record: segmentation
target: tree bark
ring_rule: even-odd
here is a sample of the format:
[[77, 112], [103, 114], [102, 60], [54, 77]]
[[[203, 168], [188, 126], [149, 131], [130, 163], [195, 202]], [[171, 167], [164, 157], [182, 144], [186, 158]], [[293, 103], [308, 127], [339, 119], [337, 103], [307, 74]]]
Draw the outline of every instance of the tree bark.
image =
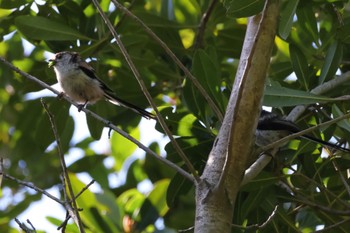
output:
[[262, 13], [253, 17], [249, 18], [245, 39], [238, 69], [224, 120], [219, 133], [216, 139], [200, 181], [196, 188], [196, 209], [195, 232], [199, 233], [214, 232], [230, 232], [232, 224], [233, 212], [235, 201], [245, 169], [250, 158], [258, 116], [259, 116], [267, 71], [269, 66], [271, 54], [273, 46], [279, 10], [278, 5], [278, 0], [268, 0]]

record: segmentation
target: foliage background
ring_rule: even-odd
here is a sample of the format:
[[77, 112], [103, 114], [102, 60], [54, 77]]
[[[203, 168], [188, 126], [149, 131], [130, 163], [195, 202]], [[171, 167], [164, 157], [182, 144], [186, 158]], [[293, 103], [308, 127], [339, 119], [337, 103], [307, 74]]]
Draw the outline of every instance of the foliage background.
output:
[[[79, 206], [83, 208], [81, 215], [88, 232], [126, 232], [131, 225], [135, 231], [153, 232], [158, 231], [171, 232], [193, 226], [194, 218], [194, 186], [184, 178], [150, 156], [134, 160], [127, 169], [127, 177], [124, 184], [115, 188], [111, 188], [111, 174], [119, 173], [128, 159], [137, 148], [115, 133], [111, 135], [109, 150], [101, 154], [91, 149], [92, 143], [101, 138], [103, 125], [88, 117], [87, 121], [91, 136], [77, 142], [71, 142], [75, 124], [69, 113], [70, 105], [56, 98], [44, 97], [55, 117], [64, 153], [74, 148], [84, 151], [84, 157], [71, 164], [69, 168], [75, 192], [79, 192], [84, 185], [75, 175], [86, 171], [99, 184], [103, 192], [95, 193], [88, 190], [77, 200]], [[304, 128], [326, 121], [334, 116], [343, 115], [349, 108], [349, 101], [336, 101], [336, 97], [347, 96], [350, 89], [350, 81], [344, 82], [321, 95], [310, 94], [311, 89], [337, 78], [334, 73], [345, 74], [349, 70], [350, 48], [349, 2], [344, 0], [334, 1], [321, 0], [305, 1], [282, 1], [279, 26], [263, 105], [272, 107], [286, 115], [294, 106], [305, 104], [310, 106], [297, 123]], [[54, 72], [47, 67], [45, 52], [72, 50], [91, 60], [92, 65], [103, 80], [124, 99], [143, 107], [147, 107], [147, 103], [138, 85], [107, 28], [91, 1], [44, 1], [17, 0], [0, 2], [0, 55], [21, 69], [50, 84], [56, 83]], [[279, 206], [271, 222], [258, 231], [265, 232], [314, 232], [318, 226], [329, 227], [336, 225], [337, 232], [345, 232], [349, 227], [349, 186], [346, 172], [349, 167], [349, 155], [328, 153], [321, 155], [322, 146], [302, 140], [295, 140], [280, 151], [279, 156], [253, 181], [242, 188], [237, 202], [233, 224], [244, 226], [264, 222], [270, 215], [275, 206]], [[216, 1], [205, 28], [203, 40], [198, 39], [198, 29], [202, 15], [209, 7], [212, 1], [205, 0], [179, 1], [165, 1], [147, 0], [122, 3], [147, 24], [172, 50], [197, 78], [220, 109], [224, 113], [232, 85], [244, 38], [247, 17], [262, 10], [263, 1], [245, 1]], [[147, 35], [141, 26], [118, 10], [109, 1], [103, 0], [99, 3], [112, 22], [141, 74], [149, 90], [181, 147], [197, 169], [202, 172], [220, 123], [199, 92], [154, 40]], [[38, 85], [18, 75], [2, 64], [0, 71], [0, 154], [4, 159], [4, 170], [18, 179], [29, 181], [44, 189], [52, 187], [60, 188], [60, 168], [56, 145], [48, 119], [38, 99], [28, 101], [25, 94], [42, 90]], [[0, 212], [0, 232], [12, 232], [8, 223], [35, 201], [42, 198], [41, 194], [33, 192], [13, 182], [4, 180], [1, 189], [11, 191], [6, 198], [3, 191], [0, 198], [12, 200]], [[117, 108], [102, 101], [89, 108], [138, 138], [140, 117], [122, 108]], [[332, 139], [345, 143], [349, 141], [350, 126], [348, 121], [343, 121], [313, 134], [326, 140]], [[184, 164], [169, 143], [165, 148], [167, 158], [183, 167]], [[136, 186], [147, 178], [154, 185], [149, 193], [141, 193]], [[154, 222], [160, 218], [164, 219], [165, 229], [157, 229]], [[27, 40], [35, 48], [27, 54], [23, 40]], [[154, 142], [148, 146], [157, 153], [161, 150], [158, 143]], [[52, 223], [58, 226], [63, 220], [63, 215], [61, 219], [49, 218]], [[104, 160], [113, 158], [113, 166], [106, 166]], [[66, 231], [77, 232], [76, 228], [71, 224]], [[244, 231], [234, 226], [234, 232]], [[164, 132], [157, 124], [157, 131]], [[20, 193], [21, 199], [15, 198]]]

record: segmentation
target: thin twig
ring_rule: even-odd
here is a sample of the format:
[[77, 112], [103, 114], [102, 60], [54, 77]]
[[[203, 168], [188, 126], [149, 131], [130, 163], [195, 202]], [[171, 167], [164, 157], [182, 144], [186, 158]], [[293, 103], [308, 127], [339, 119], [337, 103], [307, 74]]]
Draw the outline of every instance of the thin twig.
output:
[[325, 206], [314, 203], [306, 199], [299, 199], [297, 196], [294, 200], [297, 202], [307, 205], [314, 208], [322, 211], [333, 215], [346, 216], [350, 216], [350, 210], [338, 210], [329, 208]]
[[199, 177], [197, 172], [190, 161], [176, 141], [171, 132], [164, 119], [159, 112], [156, 105], [153, 100], [145, 85], [141, 76], [133, 62], [119, 36], [115, 30], [113, 26], [106, 15], [101, 8], [97, 0], [93, 0], [94, 4], [107, 25], [116, 41], [116, 42], [129, 66], [140, 86], [142, 91], [155, 112], [157, 117], [158, 121], [169, 138], [173, 146], [181, 158], [185, 163], [189, 170], [193, 175], [196, 180], [199, 181]]
[[[64, 206], [68, 213], [70, 213], [69, 216], [75, 216], [74, 210], [73, 209], [70, 205], [70, 202], [68, 201], [62, 201], [41, 188], [39, 188], [33, 184], [32, 183], [23, 181], [4, 173], [5, 172], [1, 172], [0, 175], [1, 175], [7, 179], [14, 181], [19, 184], [25, 186], [34, 190], [42, 194], [55, 201], [63, 206]], [[67, 219], [60, 225], [63, 225], [66, 220], [68, 221]], [[65, 188], [64, 191], [65, 193]], [[73, 219], [75, 219], [74, 217]], [[82, 232], [84, 232], [83, 230]], [[78, 209], [77, 210], [78, 212]]]
[[[347, 72], [342, 74], [316, 87], [311, 90], [310, 93], [318, 95], [321, 95], [335, 89], [337, 87], [344, 84], [345, 82], [349, 82], [350, 80], [350, 71]], [[298, 119], [301, 114], [305, 111], [308, 106], [309, 105], [300, 105], [302, 106], [297, 106], [288, 114], [287, 119], [293, 121], [293, 122], [297, 119]]]
[[22, 230], [26, 233], [35, 233], [37, 232], [35, 228], [33, 226], [29, 220], [26, 221], [30, 224], [30, 225], [32, 228], [31, 230], [26, 224], [21, 222], [16, 218], [15, 219], [16, 222]]
[[32, 227], [32, 228], [36, 233], [36, 229], [29, 219], [26, 220], [28, 224]]
[[345, 223], [350, 221], [350, 218], [345, 218], [347, 219], [344, 219], [341, 221], [329, 226], [324, 228], [320, 230], [315, 231], [312, 233], [319, 233], [326, 232], [330, 230], [332, 230], [337, 227]]
[[[75, 203], [75, 199], [74, 198], [70, 199], [67, 193], [66, 183], [67, 185], [67, 183], [65, 179], [65, 176], [60, 175], [60, 177], [63, 189], [62, 187], [62, 189], [65, 202], [65, 207], [66, 211], [67, 211], [65, 220], [63, 221], [61, 225], [57, 228], [58, 230], [62, 228], [62, 232], [64, 232], [64, 228], [65, 229], [69, 219], [72, 218], [78, 227], [80, 229], [81, 229], [80, 226], [79, 221], [77, 217], [76, 212], [78, 212], [78, 208], [75, 208], [71, 206], [72, 199]], [[80, 218], [80, 215], [79, 216]]]
[[202, 95], [206, 100], [211, 108], [218, 118], [221, 123], [223, 120], [223, 115], [218, 107], [206, 91], [199, 82], [196, 77], [194, 77], [191, 73], [182, 63], [167, 45], [167, 44], [160, 39], [145, 23], [116, 0], [112, 0], [112, 1], [116, 6], [118, 8], [141, 25], [145, 32], [151, 36], [164, 50], [168, 55], [178, 66], [193, 83], [197, 88]]
[[46, 191], [40, 188], [29, 182], [23, 181], [16, 178], [3, 172], [1, 173], [0, 174], [6, 179], [8, 179], [14, 181], [19, 184], [25, 186], [34, 190], [40, 193], [41, 193], [51, 199], [64, 206], [65, 205], [64, 201], [62, 201], [49, 193]]
[[[157, 154], [144, 145], [121, 129], [120, 129], [109, 121], [103, 118], [102, 117], [86, 108], [80, 109], [87, 114], [91, 116], [104, 124], [106, 127], [111, 128], [115, 131], [135, 144], [140, 148], [153, 157], [158, 160], [162, 162], [176, 171], [186, 178], [193, 182], [194, 182], [194, 178], [187, 172], [177, 165]], [[64, 95], [62, 97], [61, 93], [49, 85], [33, 76], [23, 71], [16, 67], [5, 59], [0, 56], [0, 61], [6, 65], [12, 70], [28, 79], [37, 83], [44, 88], [45, 88], [64, 99], [79, 109], [79, 104], [78, 104], [71, 100], [68, 96]]]
[[342, 172], [339, 168], [339, 166], [336, 160], [334, 159], [331, 160], [334, 167], [340, 178], [342, 182], [344, 187], [348, 194], [349, 197], [350, 195], [350, 188], [348, 182], [344, 176]]
[[242, 229], [246, 230], [261, 229], [265, 227], [268, 223], [272, 221], [273, 218], [276, 213], [278, 206], [277, 204], [274, 209], [271, 214], [270, 214], [266, 220], [266, 221], [261, 224], [256, 224], [245, 226], [238, 225], [236, 224], [232, 224], [233, 227]]
[[[241, 185], [242, 186], [246, 184], [257, 176], [263, 169], [271, 160], [271, 159], [275, 157], [276, 154], [279, 150], [279, 148], [275, 147], [277, 148], [273, 148], [273, 150], [266, 153], [265, 152], [259, 155], [258, 159], [247, 169], [246, 170], [244, 176], [242, 180]], [[252, 153], [257, 154], [254, 150]]]
[[317, 182], [313, 179], [293, 168], [293, 166], [288, 166], [288, 170], [289, 169], [292, 171], [294, 176], [301, 176], [303, 180], [307, 183], [313, 184], [316, 187], [323, 193], [327, 193], [327, 195], [330, 195], [333, 199], [331, 200], [340, 202], [339, 205], [341, 205], [345, 207], [350, 209], [350, 204], [346, 201], [343, 200], [339, 198], [339, 196], [335, 194], [321, 184]]
[[69, 213], [67, 210], [66, 215], [66, 217], [64, 221], [57, 227], [57, 231], [58, 230], [62, 229], [62, 232], [65, 232], [66, 227], [70, 218], [71, 218]]
[[4, 171], [3, 166], [3, 159], [4, 158], [0, 157], [0, 189], [1, 189], [3, 177], [3, 169]]
[[216, 3], [219, 1], [215, 0], [212, 0], [209, 6], [202, 16], [198, 29], [194, 45], [194, 48], [197, 49], [202, 47], [203, 40], [204, 34], [206, 27], [207, 23], [214, 8]]
[[[278, 206], [277, 204], [274, 209], [271, 214], [270, 214], [266, 220], [266, 221], [261, 224], [256, 224], [245, 226], [243, 226], [235, 224], [231, 224], [232, 227], [246, 230], [261, 229], [265, 227], [268, 223], [272, 221], [273, 218], [276, 213]], [[194, 226], [192, 226], [186, 229], [179, 230], [178, 232], [185, 232], [190, 231], [194, 229]]]
[[[292, 186], [288, 181], [281, 182], [285, 187], [284, 186], [285, 190], [287, 188], [292, 191], [292, 200], [296, 203], [301, 203], [301, 204], [309, 206], [313, 208], [330, 214], [342, 216], [350, 216], [350, 210], [348, 207], [348, 203], [343, 206], [345, 210], [339, 210], [330, 208], [327, 206], [325, 206], [315, 203], [314, 200], [310, 201], [310, 195], [302, 193], [298, 188]], [[312, 181], [314, 183], [315, 181], [309, 178], [306, 178], [308, 176], [303, 175], [308, 181]], [[290, 169], [294, 171], [296, 171], [292, 168], [288, 168]], [[300, 175], [300, 172], [295, 173]], [[317, 187], [323, 187], [321, 186], [317, 185], [319, 186]], [[340, 200], [342, 204], [343, 202], [342, 201]], [[289, 192], [291, 191], [286, 191]]]
[[75, 195], [75, 199], [76, 199], [85, 191], [96, 181], [94, 180], [90, 181], [76, 196]]
[[[72, 187], [67, 168], [65, 161], [64, 154], [62, 151], [60, 138], [58, 133], [54, 115], [51, 113], [47, 105], [41, 97], [41, 102], [43, 107], [48, 115], [52, 130], [57, 144], [57, 148], [63, 173], [63, 175], [65, 179], [71, 199], [72, 204], [74, 212], [69, 214], [75, 214], [72, 217], [77, 225], [80, 231], [80, 232], [84, 233], [85, 232], [83, 224], [81, 219], [80, 216], [75, 198], [74, 192]], [[65, 188], [67, 186], [64, 186], [64, 190]]]
[[194, 226], [192, 226], [186, 229], [181, 229], [177, 231], [180, 233], [191, 231], [194, 229]]

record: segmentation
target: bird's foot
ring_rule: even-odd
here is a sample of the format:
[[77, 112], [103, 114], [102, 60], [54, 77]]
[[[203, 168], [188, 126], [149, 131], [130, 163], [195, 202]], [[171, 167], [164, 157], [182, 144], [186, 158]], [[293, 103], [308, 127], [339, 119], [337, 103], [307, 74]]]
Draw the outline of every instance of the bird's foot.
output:
[[57, 98], [61, 100], [65, 94], [64, 92], [60, 92], [57, 96]]
[[79, 113], [85, 106], [85, 104], [78, 104], [77, 107]]
[[79, 104], [77, 105], [78, 111], [79, 112], [85, 107], [87, 106], [88, 100], [83, 104]]

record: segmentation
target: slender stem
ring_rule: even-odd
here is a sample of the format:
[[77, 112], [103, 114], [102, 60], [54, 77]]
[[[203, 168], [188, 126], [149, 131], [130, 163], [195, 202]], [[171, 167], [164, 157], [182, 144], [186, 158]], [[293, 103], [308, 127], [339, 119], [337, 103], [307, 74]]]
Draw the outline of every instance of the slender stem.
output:
[[197, 181], [200, 179], [197, 172], [190, 161], [176, 141], [171, 132], [164, 119], [159, 112], [156, 105], [153, 100], [144, 83], [139, 72], [138, 71], [127, 51], [124, 45], [116, 31], [106, 15], [101, 8], [97, 0], [92, 0], [111, 32], [116, 41], [116, 42], [120, 49], [129, 66], [138, 82], [145, 96], [152, 107], [156, 113], [158, 121], [169, 138], [174, 147], [177, 152]]
[[65, 204], [65, 202], [57, 198], [46, 191], [34, 185], [34, 184], [30, 182], [26, 182], [18, 179], [14, 177], [3, 172], [0, 172], [1, 175], [5, 178], [9, 180], [15, 181], [17, 183], [21, 185], [25, 186], [34, 190], [41, 193], [51, 199], [64, 206]]
[[54, 115], [51, 113], [46, 103], [41, 99], [42, 106], [43, 106], [49, 118], [49, 119], [54, 136], [56, 140], [58, 153], [60, 160], [61, 165], [65, 182], [63, 183], [67, 184], [73, 207], [73, 216], [71, 216], [74, 220], [78, 227], [80, 231], [80, 232], [84, 233], [85, 232], [84, 227], [79, 214], [78, 208], [73, 190], [69, 176], [67, 168], [65, 161], [64, 154], [62, 151], [60, 138], [58, 133]]
[[203, 39], [207, 23], [214, 8], [216, 3], [219, 1], [217, 0], [212, 0], [209, 6], [202, 16], [198, 29], [198, 30], [195, 41], [194, 46], [195, 49], [201, 48], [203, 45]]

